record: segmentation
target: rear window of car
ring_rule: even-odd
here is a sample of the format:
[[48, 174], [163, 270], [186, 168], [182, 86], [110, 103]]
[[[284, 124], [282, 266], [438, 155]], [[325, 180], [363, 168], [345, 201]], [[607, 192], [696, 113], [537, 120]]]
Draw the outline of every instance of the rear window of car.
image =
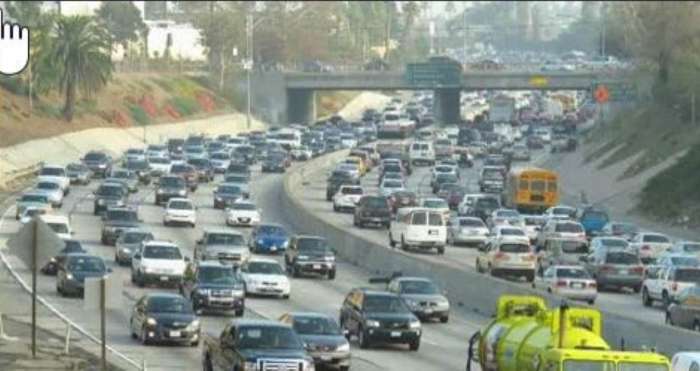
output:
[[521, 229], [515, 228], [502, 228], [500, 231], [501, 235], [508, 236], [525, 236], [525, 234]]
[[606, 263], [615, 264], [620, 264], [631, 265], [640, 264], [640, 260], [639, 256], [631, 253], [621, 252], [611, 252], [606, 254], [606, 258], [605, 259]]
[[589, 278], [589, 277], [588, 273], [584, 270], [579, 268], [558, 268], [557, 271], [557, 277], [564, 278]]
[[411, 225], [426, 225], [427, 223], [427, 216], [425, 212], [416, 212], [412, 214]]
[[354, 187], [344, 187], [343, 189], [342, 187], [341, 193], [345, 195], [359, 195], [363, 194], [362, 188]]
[[480, 220], [476, 219], [462, 219], [458, 222], [460, 226], [469, 227], [485, 227], [484, 223]]
[[444, 222], [444, 220], [441, 214], [435, 213], [429, 213], [429, 225], [432, 226], [442, 226]]
[[700, 269], [678, 269], [675, 274], [675, 281], [683, 282], [700, 284]]
[[584, 254], [588, 252], [588, 247], [586, 243], [582, 241], [563, 241], [561, 244], [562, 251], [566, 253], [575, 254]]
[[530, 252], [530, 248], [528, 245], [524, 244], [502, 244], [499, 248], [500, 251], [506, 253], [526, 253]]
[[669, 243], [669, 238], [663, 235], [661, 235], [649, 234], [644, 236], [643, 240], [644, 242], [655, 243]]
[[582, 233], [583, 231], [582, 227], [578, 224], [574, 223], [558, 223], [555, 227], [555, 231], [557, 232], [578, 233]]

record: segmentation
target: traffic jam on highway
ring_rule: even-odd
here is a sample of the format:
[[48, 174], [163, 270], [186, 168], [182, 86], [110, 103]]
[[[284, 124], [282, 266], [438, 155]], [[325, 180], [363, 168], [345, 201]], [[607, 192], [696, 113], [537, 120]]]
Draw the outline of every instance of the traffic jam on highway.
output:
[[[351, 286], [330, 309], [314, 311], [314, 302], [273, 317], [256, 315], [257, 308], [283, 308], [292, 299], [304, 301], [310, 290], [321, 290], [345, 275], [335, 246], [323, 236], [290, 230], [289, 226], [268, 217], [278, 205], [254, 183], [286, 172], [297, 163], [342, 150], [349, 153], [329, 169], [325, 183], [326, 209], [382, 240], [397, 253], [429, 255], [459, 263], [462, 268], [505, 279], [570, 300], [572, 307], [548, 309], [543, 299], [531, 296], [501, 298], [494, 322], [469, 343], [469, 367], [478, 362], [483, 370], [500, 370], [499, 334], [505, 327], [522, 328], [520, 337], [543, 330], [549, 337], [529, 345], [536, 348], [557, 340], [558, 332], [576, 334], [567, 351], [544, 350], [536, 370], [668, 370], [668, 359], [655, 353], [612, 351], [602, 338], [598, 308], [618, 303], [631, 312], [648, 306], [661, 313], [666, 324], [700, 332], [700, 243], [680, 240], [612, 218], [600, 205], [562, 204], [562, 186], [557, 171], [537, 166], [546, 157], [577, 149], [576, 128], [591, 119], [591, 112], [566, 107], [581, 96], [543, 93], [510, 94], [478, 92], [463, 95], [462, 105], [479, 110], [463, 125], [439, 125], [428, 109], [434, 104], [430, 92], [392, 98], [383, 109], [367, 109], [356, 123], [335, 115], [312, 126], [298, 125], [217, 137], [193, 135], [114, 154], [96, 150], [84, 154], [81, 161], [64, 166], [44, 164], [33, 187], [16, 198], [16, 228], [38, 216], [65, 241], [65, 248], [40, 271], [55, 278], [55, 293], [60, 297], [82, 297], [86, 278], [119, 273], [132, 297], [122, 325], [137, 345], [173, 343], [202, 348], [200, 362], [204, 370], [312, 370], [327, 366], [347, 371], [357, 350], [400, 344], [418, 353], [423, 336], [452, 321], [451, 304], [439, 281], [405, 272], [370, 279]], [[522, 122], [518, 127], [507, 124], [517, 108]], [[551, 318], [575, 318], [562, 327]], [[462, 332], [462, 356], [470, 333]], [[220, 321], [221, 314], [243, 318]], [[479, 112], [489, 106], [489, 116]], [[310, 284], [310, 277], [323, 282]]]

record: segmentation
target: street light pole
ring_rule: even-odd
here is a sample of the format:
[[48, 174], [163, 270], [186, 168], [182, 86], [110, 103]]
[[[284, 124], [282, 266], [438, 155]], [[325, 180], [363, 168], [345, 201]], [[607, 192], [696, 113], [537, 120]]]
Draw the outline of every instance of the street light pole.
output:
[[247, 79], [247, 102], [246, 125], [249, 130], [251, 126], [251, 78], [250, 74], [253, 67], [253, 22], [253, 15], [252, 10], [248, 15], [246, 19], [246, 30], [247, 36], [246, 40], [247, 46], [246, 51], [247, 55], [247, 59], [243, 66], [246, 71]]

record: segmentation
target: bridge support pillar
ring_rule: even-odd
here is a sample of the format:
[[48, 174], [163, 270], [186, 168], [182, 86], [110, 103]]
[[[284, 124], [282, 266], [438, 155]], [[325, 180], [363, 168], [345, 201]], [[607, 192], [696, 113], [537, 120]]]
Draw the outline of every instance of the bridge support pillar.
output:
[[461, 120], [461, 115], [460, 96], [461, 90], [457, 88], [451, 88], [447, 89], [438, 89], [434, 90], [434, 113], [438, 123], [443, 124], [458, 124]]
[[315, 119], [316, 115], [315, 94], [313, 89], [287, 89], [286, 95], [287, 105], [287, 123], [292, 123], [303, 124], [312, 123]]

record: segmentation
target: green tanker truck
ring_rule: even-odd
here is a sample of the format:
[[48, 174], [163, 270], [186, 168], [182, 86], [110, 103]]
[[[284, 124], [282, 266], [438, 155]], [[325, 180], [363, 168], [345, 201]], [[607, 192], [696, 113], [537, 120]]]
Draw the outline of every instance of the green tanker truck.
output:
[[570, 308], [565, 304], [555, 309], [548, 309], [543, 298], [532, 296], [506, 296], [499, 297], [496, 316], [483, 330], [474, 334], [470, 340], [466, 371], [471, 371], [473, 363], [480, 365], [482, 371], [667, 371], [671, 368], [666, 356], [651, 352], [613, 351], [602, 336], [602, 316], [598, 310], [590, 308]]

